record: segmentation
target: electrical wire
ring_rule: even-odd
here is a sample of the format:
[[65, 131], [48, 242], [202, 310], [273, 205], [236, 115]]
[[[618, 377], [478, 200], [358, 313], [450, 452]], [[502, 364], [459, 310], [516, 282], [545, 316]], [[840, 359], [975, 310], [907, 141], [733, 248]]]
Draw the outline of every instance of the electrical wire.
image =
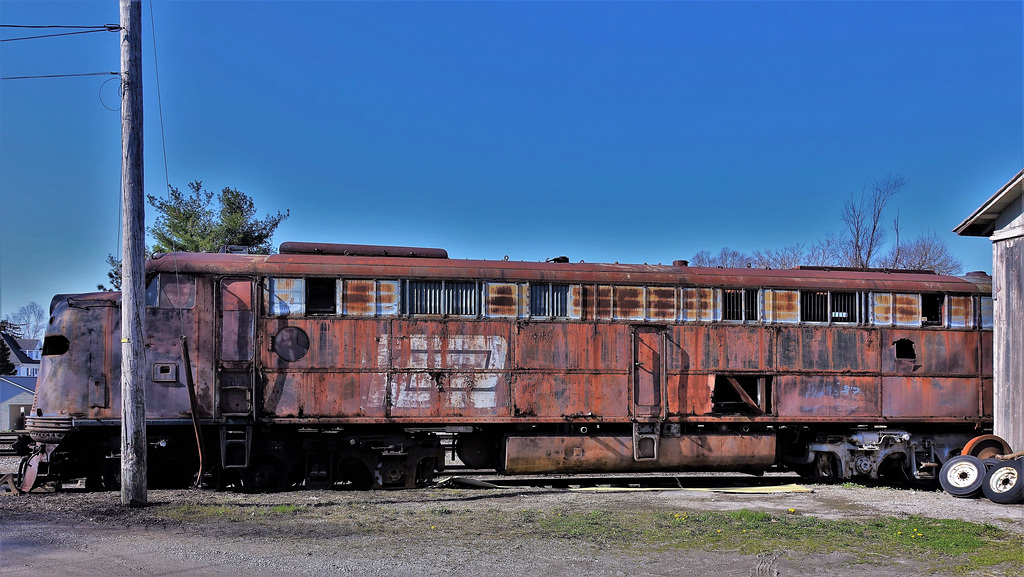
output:
[[98, 32], [102, 32], [117, 31], [104, 28], [98, 28], [100, 29], [82, 30], [73, 32], [69, 32], [21, 37], [0, 39], [0, 42], [7, 42], [24, 40], [37, 39], [51, 38], [68, 36], [86, 34]]
[[108, 76], [110, 75], [119, 76], [120, 72], [95, 72], [91, 73], [60, 74], [52, 75], [44, 75], [22, 76], [0, 77], [0, 80], [12, 80], [33, 79], [56, 78], [78, 77], [95, 76]]
[[162, 147], [165, 178], [165, 185], [169, 191], [169, 178], [165, 137], [164, 124], [162, 113], [162, 104], [159, 71], [157, 53], [157, 46], [154, 17], [153, 2], [150, 0], [150, 10], [151, 32], [154, 60], [154, 69], [156, 80], [158, 107], [158, 113], [160, 124], [161, 143]]
[[116, 24], [92, 25], [87, 26], [77, 25], [27, 25], [5, 24], [0, 24], [0, 28], [14, 28], [37, 29], [52, 29], [56, 28], [61, 29], [96, 29], [119, 30], [120, 26]]

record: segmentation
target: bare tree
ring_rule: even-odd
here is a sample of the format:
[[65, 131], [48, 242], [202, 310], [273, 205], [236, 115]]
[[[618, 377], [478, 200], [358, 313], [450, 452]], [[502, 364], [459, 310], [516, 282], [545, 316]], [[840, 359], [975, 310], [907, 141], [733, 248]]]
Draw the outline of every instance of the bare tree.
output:
[[873, 267], [884, 245], [887, 233], [883, 218], [886, 207], [891, 199], [905, 188], [907, 181], [903, 176], [890, 175], [874, 182], [870, 191], [862, 191], [859, 199], [852, 194], [845, 202], [840, 218], [846, 227], [842, 249], [847, 266], [859, 268]]
[[811, 266], [845, 266], [843, 246], [843, 242], [841, 237], [833, 233], [829, 233], [823, 238], [817, 241], [812, 245], [805, 258], [803, 264]]
[[953, 275], [962, 271], [962, 261], [952, 254], [947, 244], [940, 236], [933, 232], [922, 234], [909, 243], [901, 245], [897, 243], [885, 258], [887, 265], [896, 268], [916, 270], [932, 270], [940, 274]]
[[693, 256], [691, 260], [691, 265], [699, 267], [714, 267], [737, 268], [751, 266], [754, 260], [750, 255], [731, 249], [727, 247], [723, 247], [717, 255], [712, 255], [710, 251], [704, 250], [700, 251]]
[[[751, 256], [724, 247], [716, 256], [704, 249], [693, 256], [692, 263], [696, 266], [747, 267], [783, 269], [804, 265], [829, 267], [878, 268], [933, 270], [941, 274], [957, 274], [962, 268], [962, 262], [953, 255], [944, 239], [935, 233], [924, 233], [908, 244], [901, 241], [900, 216], [897, 211], [890, 228], [885, 224], [886, 210], [891, 200], [907, 186], [907, 180], [902, 176], [891, 175], [875, 181], [858, 196], [852, 194], [844, 202], [839, 218], [845, 227], [839, 233], [831, 232], [809, 246], [801, 242], [778, 249], [757, 250]], [[887, 244], [891, 234], [894, 240]]]
[[24, 338], [29, 339], [39, 339], [43, 337], [47, 322], [47, 317], [46, 313], [38, 303], [33, 301], [19, 308], [18, 311], [11, 315], [7, 315], [6, 320], [21, 327]]
[[796, 267], [804, 263], [806, 256], [804, 247], [804, 243], [797, 243], [775, 250], [768, 249], [764, 250], [758, 250], [753, 253], [753, 266], [760, 268], [773, 269], [788, 269]]

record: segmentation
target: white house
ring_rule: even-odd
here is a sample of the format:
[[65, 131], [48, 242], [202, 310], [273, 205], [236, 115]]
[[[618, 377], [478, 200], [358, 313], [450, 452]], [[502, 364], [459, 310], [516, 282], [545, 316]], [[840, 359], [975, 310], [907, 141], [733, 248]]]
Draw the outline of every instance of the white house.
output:
[[41, 355], [41, 341], [37, 339], [27, 339], [15, 338], [10, 335], [0, 332], [0, 336], [6, 343], [11, 352], [9, 359], [18, 370], [15, 376], [26, 377], [38, 377]]

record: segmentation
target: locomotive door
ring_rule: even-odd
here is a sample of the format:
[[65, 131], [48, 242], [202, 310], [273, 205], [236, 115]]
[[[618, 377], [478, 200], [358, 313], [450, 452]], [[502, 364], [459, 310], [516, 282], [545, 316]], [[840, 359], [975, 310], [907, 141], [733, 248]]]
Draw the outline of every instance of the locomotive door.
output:
[[660, 426], [664, 413], [664, 389], [665, 385], [663, 352], [664, 348], [664, 332], [661, 328], [640, 326], [634, 328], [633, 339], [633, 362], [630, 410], [633, 423], [633, 439], [634, 459], [638, 461], [657, 459], [660, 436]]
[[253, 303], [253, 282], [250, 278], [226, 277], [221, 279], [218, 298], [219, 309], [217, 378], [218, 382], [218, 408], [221, 416], [248, 416], [252, 412], [253, 390], [253, 374], [255, 318]]

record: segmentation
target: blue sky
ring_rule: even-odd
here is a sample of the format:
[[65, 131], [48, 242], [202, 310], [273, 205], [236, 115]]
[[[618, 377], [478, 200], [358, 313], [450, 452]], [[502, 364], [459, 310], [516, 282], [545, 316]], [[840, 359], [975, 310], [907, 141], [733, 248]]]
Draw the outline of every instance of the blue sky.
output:
[[[948, 232], [1024, 166], [1024, 15], [1021, 2], [223, 2], [147, 0], [144, 4], [146, 192], [162, 196], [166, 190], [150, 12], [153, 8], [169, 184], [182, 188], [197, 178], [211, 191], [230, 185], [251, 195], [262, 212], [292, 211], [274, 239], [444, 247], [455, 258], [542, 260], [559, 254], [592, 262], [667, 262], [727, 246], [743, 252], [813, 241], [838, 228], [842, 200], [889, 173], [903, 175], [910, 185], [896, 200], [905, 239], [930, 230], [945, 238], [968, 270], [991, 270], [991, 245], [985, 239], [961, 239]], [[45, 306], [54, 293], [89, 291], [105, 279], [105, 255], [119, 252], [120, 117], [116, 81], [90, 77], [0, 82], [0, 313], [9, 314], [32, 299]], [[117, 34], [100, 33], [0, 44], [1, 76], [117, 71], [119, 63]], [[63, 2], [2, 0], [0, 24], [94, 25], [118, 22], [117, 0]], [[23, 30], [3, 29], [3, 38], [27, 35]]]

